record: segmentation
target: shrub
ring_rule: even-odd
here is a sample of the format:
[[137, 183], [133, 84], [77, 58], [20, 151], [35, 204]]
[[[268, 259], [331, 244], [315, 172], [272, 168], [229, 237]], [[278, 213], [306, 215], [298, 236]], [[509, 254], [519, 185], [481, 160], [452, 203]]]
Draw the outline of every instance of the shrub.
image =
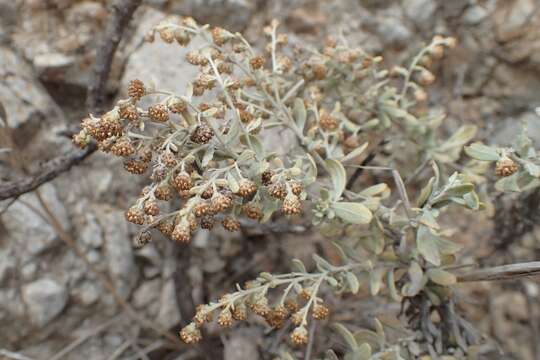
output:
[[[289, 337], [294, 346], [308, 343], [310, 322], [326, 319], [330, 312], [322, 297], [327, 288], [338, 294], [359, 292], [363, 287], [371, 293], [401, 303], [408, 335], [391, 340], [385, 337], [385, 327], [375, 318], [374, 329], [353, 333], [341, 324], [333, 325], [349, 346], [344, 359], [400, 359], [429, 354], [463, 356], [480, 341], [467, 322], [454, 312], [452, 287], [459, 279], [454, 271], [459, 265], [460, 246], [451, 239], [460, 235], [440, 225], [448, 208], [459, 207], [472, 211], [482, 210], [489, 198], [481, 200], [474, 189], [479, 184], [486, 195], [496, 191], [526, 191], [538, 186], [540, 173], [538, 156], [525, 132], [519, 136], [514, 147], [502, 148], [476, 143], [464, 148], [469, 160], [462, 155], [463, 147], [475, 137], [476, 127], [468, 124], [458, 127], [446, 120], [444, 112], [429, 107], [426, 88], [436, 80], [429, 67], [457, 43], [455, 39], [437, 36], [415, 56], [408, 67], [382, 68], [382, 58], [348, 46], [345, 40], [328, 38], [321, 48], [290, 46], [286, 35], [278, 33], [276, 20], [263, 30], [268, 42], [263, 52], [255, 49], [239, 34], [196, 24], [192, 18], [167, 18], [146, 36], [149, 42], [157, 35], [166, 43], [188, 46], [196, 36], [205, 46], [190, 49], [185, 59], [200, 70], [182, 95], [133, 80], [127, 90], [129, 97], [118, 101], [112, 110], [100, 117], [91, 116], [82, 122], [83, 129], [73, 140], [83, 147], [94, 139], [102, 151], [125, 158], [125, 170], [148, 178], [149, 184], [126, 212], [126, 220], [141, 226], [137, 246], [150, 242], [155, 229], [175, 241], [188, 243], [197, 228], [210, 229], [218, 222], [228, 231], [238, 231], [244, 223], [277, 221], [279, 217], [301, 217], [331, 238], [342, 260], [338, 266], [314, 254], [316, 269], [310, 272], [299, 260], [293, 260], [294, 271], [284, 274], [261, 273], [257, 278], [216, 301], [199, 306], [193, 320], [179, 335], [188, 344], [202, 339], [201, 328], [216, 312], [218, 325], [225, 327], [246, 319], [249, 311], [263, 317], [271, 327], [279, 328], [289, 319], [294, 325]], [[269, 143], [271, 136], [295, 137], [289, 145]], [[358, 175], [368, 171], [376, 175], [357, 185]], [[439, 313], [441, 320], [438, 324], [431, 321], [431, 313]], [[337, 358], [336, 352], [329, 350], [325, 358]], [[451, 136], [444, 136], [447, 129], [454, 127]], [[488, 162], [496, 162], [492, 175]], [[490, 179], [499, 178], [492, 190]], [[293, 356], [283, 352], [284, 360]], [[378, 177], [387, 182], [372, 181]]]

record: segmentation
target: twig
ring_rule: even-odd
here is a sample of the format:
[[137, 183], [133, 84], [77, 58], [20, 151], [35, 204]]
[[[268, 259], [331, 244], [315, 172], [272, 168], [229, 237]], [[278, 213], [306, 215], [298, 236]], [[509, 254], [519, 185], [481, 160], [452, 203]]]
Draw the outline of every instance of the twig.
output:
[[6, 359], [21, 360], [33, 360], [33, 359], [23, 355], [4, 349], [0, 349], [0, 355], [6, 358]]
[[117, 316], [113, 318], [98, 326], [82, 335], [77, 339], [61, 350], [51, 357], [49, 360], [59, 360], [65, 358], [66, 355], [72, 351], [77, 347], [89, 339], [89, 338], [98, 334], [114, 323], [121, 316]]
[[314, 341], [316, 329], [317, 329], [317, 322], [313, 321], [311, 324], [309, 332], [309, 338], [304, 359], [305, 360], [310, 360], [313, 348]]
[[492, 281], [514, 279], [523, 277], [536, 276], [540, 275], [540, 261], [531, 262], [519, 263], [494, 267], [475, 270], [472, 270], [466, 273], [456, 274], [458, 283], [459, 282], [488, 281]]
[[[108, 79], [114, 54], [122, 37], [123, 33], [129, 22], [134, 12], [143, 0], [116, 0], [111, 7], [111, 11], [110, 20], [107, 24], [104, 35], [96, 53], [96, 58], [93, 73], [89, 85], [87, 103], [90, 112], [97, 113], [101, 111], [104, 105], [107, 79]], [[95, 144], [90, 144], [85, 150], [74, 150], [49, 161], [42, 165], [39, 170], [25, 178], [5, 183], [0, 186], [0, 200], [16, 197], [36, 189], [42, 184], [55, 178], [59, 175], [67, 171], [73, 166], [78, 164], [91, 154], [96, 151], [97, 147]]]

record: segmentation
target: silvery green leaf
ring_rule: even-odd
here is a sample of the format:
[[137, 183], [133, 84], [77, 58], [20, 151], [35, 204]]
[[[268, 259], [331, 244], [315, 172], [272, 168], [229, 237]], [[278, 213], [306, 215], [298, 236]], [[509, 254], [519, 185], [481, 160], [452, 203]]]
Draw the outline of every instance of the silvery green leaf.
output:
[[333, 186], [333, 198], [336, 200], [340, 198], [345, 188], [346, 182], [346, 173], [345, 169], [339, 161], [332, 159], [325, 160], [325, 164], [331, 178]]
[[[261, 142], [258, 137], [251, 135], [247, 135], [249, 139], [249, 143], [246, 139], [246, 144], [251, 146], [251, 148], [255, 153], [257, 155], [258, 159], [264, 159], [265, 157], [265, 153], [263, 144]], [[245, 136], [243, 136], [242, 139], [245, 139]]]
[[371, 119], [360, 126], [361, 129], [368, 129], [375, 128], [378, 124], [379, 126], [380, 121], [379, 119], [375, 118], [373, 119]]
[[[238, 162], [246, 162], [250, 160], [255, 158], [255, 154], [253, 150], [247, 149], [246, 149], [238, 156], [237, 161]], [[265, 162], [267, 165], [269, 164]]]
[[518, 184], [518, 177], [519, 173], [518, 173], [513, 174], [513, 175], [499, 179], [495, 184], [495, 188], [499, 191], [504, 192], [520, 192], [521, 190]]
[[463, 198], [465, 201], [468, 207], [473, 210], [478, 210], [480, 206], [480, 201], [478, 195], [473, 191], [464, 195]]
[[370, 227], [371, 235], [365, 236], [360, 239], [360, 242], [365, 249], [376, 255], [380, 254], [384, 251], [385, 240], [383, 232], [377, 222], [373, 222]]
[[307, 272], [305, 267], [302, 261], [296, 258], [292, 260], [293, 269], [294, 269], [299, 272], [304, 273], [306, 273]]
[[325, 279], [331, 287], [335, 287], [334, 288], [338, 286], [339, 284], [337, 280], [333, 277], [326, 277]]
[[457, 146], [461, 146], [471, 140], [475, 135], [478, 128], [474, 125], [463, 125], [448, 139], [445, 142], [442, 147], [444, 148], [448, 147], [449, 148]]
[[367, 188], [361, 191], [359, 194], [366, 197], [370, 197], [380, 195], [390, 191], [390, 189], [386, 183], [380, 183], [375, 185], [374, 185]]
[[306, 108], [305, 107], [304, 102], [301, 98], [297, 98], [294, 100], [293, 111], [293, 117], [297, 126], [301, 133], [303, 133], [307, 116]]
[[527, 161], [524, 166], [525, 170], [532, 176], [537, 178], [540, 177], [540, 166], [537, 165], [531, 162]]
[[496, 148], [484, 145], [484, 144], [477, 142], [465, 147], [464, 150], [467, 155], [477, 160], [486, 161], [497, 161], [501, 158]]
[[462, 247], [462, 246], [458, 244], [451, 241], [445, 239], [440, 236], [435, 236], [435, 240], [440, 253], [440, 254], [445, 255], [452, 255], [456, 253], [463, 248]]
[[[227, 144], [231, 143], [233, 140], [237, 139], [239, 134], [241, 130], [239, 122], [235, 121], [232, 121], [232, 123], [227, 134], [223, 134], [224, 142]], [[213, 123], [213, 127], [216, 128], [220, 128], [215, 120], [215, 119], [211, 118], [206, 121], [209, 121]]]
[[403, 295], [409, 297], [416, 296], [423, 288], [425, 284], [424, 276], [423, 272], [421, 268], [417, 262], [413, 261], [410, 265], [408, 271], [409, 278], [410, 282], [406, 284], [402, 287], [402, 291]]
[[227, 180], [228, 185], [231, 191], [234, 193], [238, 192], [239, 188], [239, 186], [238, 182], [235, 178], [231, 173], [232, 172], [227, 172], [226, 178]]
[[316, 181], [317, 175], [317, 167], [315, 162], [311, 155], [306, 153], [306, 157], [308, 160], [308, 164], [307, 168], [305, 172], [304, 183], [305, 185], [309, 185]]
[[349, 153], [342, 158], [341, 157], [341, 162], [345, 162], [347, 161], [355, 158], [364, 152], [367, 147], [368, 147], [369, 143], [367, 142], [366, 142]]
[[377, 295], [380, 290], [382, 283], [382, 279], [386, 272], [385, 268], [379, 267], [381, 268], [376, 268], [371, 271], [370, 274], [370, 292], [372, 296], [373, 296]]
[[312, 257], [317, 266], [323, 271], [330, 271], [335, 268], [334, 267], [333, 265], [332, 265], [327, 261], [318, 255], [317, 254], [313, 254]]
[[445, 194], [446, 196], [451, 197], [461, 197], [466, 194], [472, 192], [474, 189], [474, 184], [470, 183], [463, 183], [465, 184], [460, 184], [452, 186], [446, 189]]
[[416, 240], [417, 248], [420, 254], [429, 262], [436, 266], [440, 266], [441, 261], [440, 256], [439, 250], [436, 241], [436, 237], [427, 226], [421, 225], [418, 227]]
[[371, 222], [372, 218], [372, 214], [370, 210], [364, 205], [360, 203], [346, 202], [338, 202], [332, 204], [332, 208], [337, 216], [346, 222], [353, 224], [367, 224]]
[[295, 357], [288, 352], [286, 351], [284, 351], [280, 353], [280, 358], [283, 360], [298, 360]]
[[252, 132], [256, 131], [262, 124], [262, 120], [259, 116], [255, 121], [250, 122], [247, 127], [247, 131], [251, 133]]
[[206, 148], [204, 155], [202, 159], [201, 164], [203, 168], [207, 166], [209, 162], [213, 159], [215, 148], [212, 146], [210, 146]]
[[514, 147], [519, 156], [523, 158], [528, 158], [532, 155], [534, 154], [534, 150], [532, 146], [532, 140], [528, 137], [526, 133], [526, 129], [523, 129], [517, 137], [515, 141]]
[[367, 343], [365, 343], [361, 345], [354, 351], [355, 359], [362, 360], [368, 360], [371, 358], [372, 352], [371, 346]]
[[337, 356], [333, 350], [327, 350], [325, 354], [325, 356], [324, 360], [339, 360], [338, 356]]
[[211, 117], [215, 115], [217, 113], [218, 109], [214, 107], [213, 107], [211, 108], [210, 108], [201, 113], [201, 116], [207, 118], [207, 117]]
[[457, 281], [456, 276], [453, 274], [438, 268], [428, 269], [427, 274], [430, 279], [430, 280], [439, 285], [446, 286], [452, 285], [456, 283]]
[[353, 334], [343, 325], [339, 323], [333, 323], [331, 326], [345, 341], [351, 350], [355, 350], [358, 346], [357, 342]]
[[402, 298], [399, 294], [395, 285], [395, 280], [394, 271], [395, 270], [391, 269], [387, 272], [386, 281], [387, 279], [387, 284], [390, 296], [393, 300], [397, 302], [401, 302]]
[[421, 191], [419, 195], [416, 203], [419, 208], [423, 207], [431, 195], [433, 191], [433, 185], [435, 181], [435, 177], [432, 177]]
[[351, 293], [355, 294], [359, 291], [360, 285], [358, 279], [354, 273], [350, 272], [346, 272], [346, 277], [347, 283], [351, 292]]

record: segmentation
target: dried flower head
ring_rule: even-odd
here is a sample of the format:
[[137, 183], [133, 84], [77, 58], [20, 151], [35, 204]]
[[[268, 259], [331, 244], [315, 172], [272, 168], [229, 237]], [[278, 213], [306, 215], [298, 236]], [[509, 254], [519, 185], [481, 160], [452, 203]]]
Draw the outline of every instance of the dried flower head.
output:
[[197, 126], [191, 135], [190, 139], [194, 142], [200, 144], [205, 144], [209, 142], [212, 138], [214, 134], [213, 130], [206, 124], [202, 124]]
[[140, 208], [135, 206], [130, 208], [125, 212], [125, 216], [126, 220], [130, 222], [135, 224], [140, 225], [144, 224], [145, 219], [144, 218], [144, 211]]
[[230, 217], [225, 217], [222, 221], [222, 225], [227, 231], [234, 232], [239, 230], [240, 228], [240, 223], [237, 219]]
[[511, 159], [507, 157], [504, 157], [497, 161], [495, 171], [496, 175], [500, 177], [506, 177], [512, 175], [518, 171], [519, 170], [519, 166]]
[[308, 332], [304, 326], [299, 326], [293, 330], [290, 337], [293, 344], [296, 345], [303, 345], [307, 344], [308, 340]]
[[282, 205], [282, 212], [288, 215], [296, 215], [301, 213], [302, 211], [302, 205], [300, 200], [297, 195], [292, 194], [288, 194], [285, 198]]
[[127, 89], [128, 96], [132, 99], [136, 101], [140, 100], [145, 94], [146, 92], [144, 84], [141, 80], [137, 79], [133, 79], [135, 80], [130, 81]]
[[180, 332], [180, 338], [187, 344], [191, 344], [199, 342], [202, 338], [202, 335], [195, 323], [190, 323], [190, 324], [183, 328]]

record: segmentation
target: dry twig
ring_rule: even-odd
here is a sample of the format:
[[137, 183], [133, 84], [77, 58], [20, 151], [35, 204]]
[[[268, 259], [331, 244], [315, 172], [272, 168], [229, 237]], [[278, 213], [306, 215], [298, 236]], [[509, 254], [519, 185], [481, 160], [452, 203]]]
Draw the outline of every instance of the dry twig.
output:
[[[101, 112], [105, 101], [106, 85], [110, 71], [113, 57], [124, 32], [134, 12], [143, 0], [116, 0], [111, 6], [111, 12], [110, 19], [106, 27], [104, 35], [97, 51], [93, 74], [88, 89], [88, 96], [87, 100], [89, 111], [93, 113], [97, 113]], [[59, 175], [67, 171], [73, 166], [78, 164], [94, 152], [98, 147], [94, 144], [90, 144], [85, 150], [74, 150], [66, 154], [61, 155], [43, 164], [35, 173], [24, 178], [8, 182], [0, 185], [0, 200], [12, 198], [34, 190], [43, 184], [55, 178]]]

